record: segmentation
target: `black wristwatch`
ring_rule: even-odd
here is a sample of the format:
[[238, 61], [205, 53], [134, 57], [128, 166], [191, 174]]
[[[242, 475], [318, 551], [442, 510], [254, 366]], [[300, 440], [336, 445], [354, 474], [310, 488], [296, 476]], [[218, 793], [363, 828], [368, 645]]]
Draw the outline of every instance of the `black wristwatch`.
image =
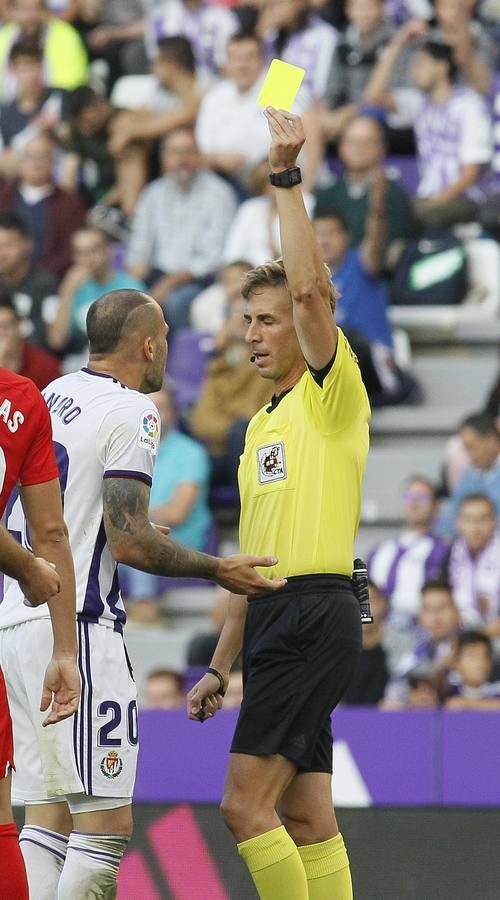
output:
[[289, 169], [275, 173], [273, 172], [269, 174], [270, 181], [273, 186], [278, 187], [289, 188], [300, 184], [302, 180], [300, 167], [296, 166]]

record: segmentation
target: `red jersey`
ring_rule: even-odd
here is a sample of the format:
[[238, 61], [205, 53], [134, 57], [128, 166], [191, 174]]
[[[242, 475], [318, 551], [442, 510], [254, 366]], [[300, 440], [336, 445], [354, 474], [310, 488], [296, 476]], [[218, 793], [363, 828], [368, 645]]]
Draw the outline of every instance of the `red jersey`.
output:
[[5, 368], [0, 368], [0, 517], [4, 513], [7, 502], [12, 490], [17, 483], [28, 486], [48, 482], [58, 477], [58, 469], [52, 442], [52, 431], [50, 417], [46, 404], [37, 388], [28, 378], [18, 375]]

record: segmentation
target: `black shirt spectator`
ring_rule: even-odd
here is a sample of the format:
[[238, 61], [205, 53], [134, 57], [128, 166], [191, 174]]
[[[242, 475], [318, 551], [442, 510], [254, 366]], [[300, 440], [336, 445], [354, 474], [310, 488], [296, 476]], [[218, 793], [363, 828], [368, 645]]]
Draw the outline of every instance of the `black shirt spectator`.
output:
[[23, 320], [23, 331], [33, 344], [43, 347], [47, 346], [46, 327], [57, 307], [57, 282], [53, 275], [49, 272], [34, 266], [30, 262], [32, 243], [27, 229], [21, 218], [12, 213], [2, 213], [0, 217], [0, 289], [11, 292], [17, 313]]

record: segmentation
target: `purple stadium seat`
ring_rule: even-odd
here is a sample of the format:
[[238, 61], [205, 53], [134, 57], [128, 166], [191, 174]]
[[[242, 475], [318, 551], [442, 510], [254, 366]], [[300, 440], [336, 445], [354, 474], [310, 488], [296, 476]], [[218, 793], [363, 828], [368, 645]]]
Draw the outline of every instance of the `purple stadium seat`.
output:
[[398, 156], [393, 156], [389, 157], [385, 160], [384, 167], [385, 172], [391, 177], [398, 180], [405, 187], [409, 194], [415, 195], [416, 193], [419, 181], [419, 174], [417, 162], [415, 157], [402, 155]]
[[211, 335], [199, 333], [190, 329], [181, 329], [176, 333], [169, 351], [167, 366], [167, 376], [172, 380], [176, 405], [179, 411], [183, 411], [194, 406], [198, 398], [203, 381], [207, 364], [213, 344]]
[[[390, 156], [384, 162], [384, 170], [388, 176], [401, 182], [410, 195], [415, 195], [419, 180], [419, 173], [416, 159], [412, 156], [398, 155], [400, 156]], [[329, 168], [334, 174], [338, 176], [343, 172], [343, 166], [341, 160], [337, 157], [332, 157], [328, 159]]]
[[217, 485], [211, 489], [209, 501], [212, 509], [228, 508], [226, 507], [235, 508], [239, 506], [239, 498], [238, 487], [231, 485]]

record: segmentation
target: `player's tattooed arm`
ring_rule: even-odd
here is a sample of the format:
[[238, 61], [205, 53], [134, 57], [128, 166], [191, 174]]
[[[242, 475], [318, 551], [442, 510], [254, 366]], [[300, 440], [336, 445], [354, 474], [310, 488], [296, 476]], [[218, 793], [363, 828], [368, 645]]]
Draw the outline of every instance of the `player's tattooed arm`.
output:
[[163, 576], [188, 576], [216, 580], [219, 560], [213, 557], [187, 548], [155, 529], [149, 521], [149, 503], [150, 489], [145, 483], [132, 478], [105, 478], [103, 484], [103, 499], [104, 525], [109, 546], [115, 559], [144, 571]]

